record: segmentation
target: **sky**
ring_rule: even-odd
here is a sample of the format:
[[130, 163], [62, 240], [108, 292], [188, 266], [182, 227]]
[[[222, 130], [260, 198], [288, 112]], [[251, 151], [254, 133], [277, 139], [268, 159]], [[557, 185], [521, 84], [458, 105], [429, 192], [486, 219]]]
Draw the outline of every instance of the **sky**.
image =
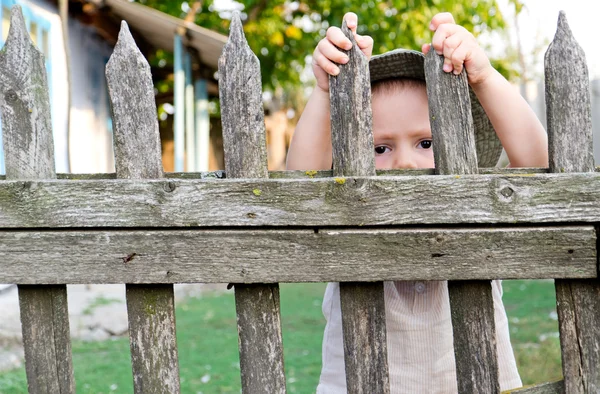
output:
[[[560, 9], [566, 12], [567, 20], [575, 38], [586, 53], [586, 57], [591, 78], [600, 78], [600, 46], [598, 42], [598, 23], [597, 19], [600, 14], [600, 0], [522, 0], [526, 7], [522, 12], [518, 20], [521, 40], [524, 54], [531, 54], [537, 43], [546, 43], [543, 50], [532, 59], [537, 68], [539, 74], [543, 68], [543, 56], [548, 43], [553, 39]], [[513, 17], [507, 6], [507, 0], [499, 0], [503, 12], [514, 27]], [[516, 28], [512, 27], [510, 31], [514, 41]]]

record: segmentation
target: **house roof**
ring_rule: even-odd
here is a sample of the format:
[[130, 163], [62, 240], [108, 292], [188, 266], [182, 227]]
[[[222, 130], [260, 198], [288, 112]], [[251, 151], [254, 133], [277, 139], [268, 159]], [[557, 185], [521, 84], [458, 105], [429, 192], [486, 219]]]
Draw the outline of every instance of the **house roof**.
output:
[[113, 0], [95, 1], [90, 2], [109, 8], [114, 15], [124, 20], [134, 29], [140, 33], [150, 45], [173, 52], [174, 44], [174, 36], [179, 28], [184, 28], [186, 32], [183, 43], [187, 46], [195, 48], [198, 52], [202, 63], [216, 70], [218, 66], [218, 59], [227, 40], [227, 36], [215, 32], [143, 5], [125, 0]]

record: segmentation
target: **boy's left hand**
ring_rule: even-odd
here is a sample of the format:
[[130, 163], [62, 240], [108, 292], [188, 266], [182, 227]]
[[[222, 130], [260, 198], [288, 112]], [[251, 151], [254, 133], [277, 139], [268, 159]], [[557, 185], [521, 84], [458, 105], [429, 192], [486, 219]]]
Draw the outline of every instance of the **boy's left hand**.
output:
[[430, 24], [430, 30], [435, 32], [431, 44], [423, 44], [422, 49], [423, 53], [427, 54], [432, 46], [439, 55], [444, 55], [444, 61], [443, 70], [447, 72], [452, 72], [457, 75], [461, 73], [464, 67], [467, 72], [468, 80], [471, 85], [478, 84], [486, 80], [493, 70], [489, 60], [473, 35], [463, 27], [456, 24], [453, 17], [450, 13], [439, 13], [434, 16]]

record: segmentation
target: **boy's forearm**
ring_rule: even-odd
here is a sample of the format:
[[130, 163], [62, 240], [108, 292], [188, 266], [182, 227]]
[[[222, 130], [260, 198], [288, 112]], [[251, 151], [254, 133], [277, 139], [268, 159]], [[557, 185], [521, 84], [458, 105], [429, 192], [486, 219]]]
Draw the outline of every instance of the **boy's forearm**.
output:
[[489, 77], [483, 82], [472, 87], [491, 122], [507, 153], [511, 167], [548, 167], [548, 150], [547, 135], [541, 123], [529, 105], [514, 87], [500, 74], [494, 69]]
[[299, 120], [293, 135], [288, 152], [286, 169], [291, 170], [324, 170], [331, 169], [332, 159], [330, 122], [330, 106], [329, 93], [317, 87], [315, 87]]

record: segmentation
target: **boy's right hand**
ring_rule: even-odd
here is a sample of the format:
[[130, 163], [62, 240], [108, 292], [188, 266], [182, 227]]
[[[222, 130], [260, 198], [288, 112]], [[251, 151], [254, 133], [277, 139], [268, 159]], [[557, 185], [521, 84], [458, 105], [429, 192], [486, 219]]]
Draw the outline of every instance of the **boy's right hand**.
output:
[[[313, 54], [312, 64], [313, 72], [317, 81], [317, 87], [324, 92], [329, 92], [329, 75], [339, 75], [339, 69], [335, 63], [344, 64], [349, 61], [348, 56], [339, 50], [338, 48], [349, 50], [353, 47], [351, 41], [347, 38], [339, 27], [329, 27], [325, 36], [317, 45]], [[352, 32], [358, 46], [369, 60], [373, 49], [373, 39], [369, 36], [361, 36], [356, 33], [357, 21], [357, 15], [351, 12], [344, 14], [344, 19], [348, 27]]]

